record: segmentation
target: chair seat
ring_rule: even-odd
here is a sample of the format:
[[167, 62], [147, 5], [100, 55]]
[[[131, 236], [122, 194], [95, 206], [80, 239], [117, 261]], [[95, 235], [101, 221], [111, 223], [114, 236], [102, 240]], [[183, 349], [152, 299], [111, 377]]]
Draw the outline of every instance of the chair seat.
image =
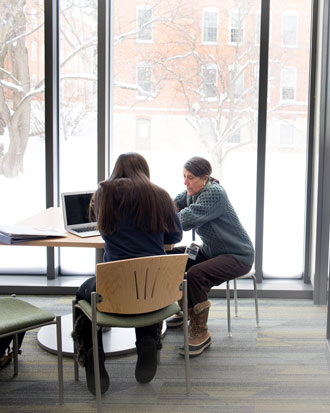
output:
[[253, 267], [249, 272], [239, 277], [236, 278], [238, 279], [242, 279], [251, 278], [254, 274], [255, 276], [255, 270]]
[[[105, 313], [97, 311], [97, 324], [101, 325], [105, 327], [137, 328], [145, 326], [155, 324], [162, 321], [167, 318], [175, 314], [180, 310], [180, 306], [176, 303], [173, 303], [164, 308], [150, 313], [133, 315], [126, 315]], [[77, 303], [87, 316], [91, 318], [92, 316], [92, 309], [91, 304], [85, 300], [81, 300]]]
[[39, 308], [31, 304], [24, 301], [9, 297], [0, 298], [0, 335], [8, 334], [22, 329], [27, 329], [31, 326], [33, 326], [54, 320], [55, 316], [53, 313]]

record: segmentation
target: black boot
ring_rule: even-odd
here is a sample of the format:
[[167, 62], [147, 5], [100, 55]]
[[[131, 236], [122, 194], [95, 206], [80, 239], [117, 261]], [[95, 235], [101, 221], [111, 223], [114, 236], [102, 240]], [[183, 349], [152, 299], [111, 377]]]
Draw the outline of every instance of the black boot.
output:
[[149, 336], [145, 336], [136, 344], [137, 348], [137, 357], [138, 357], [136, 366], [135, 373], [136, 380], [140, 383], [146, 383], [151, 381], [155, 375], [157, 370], [157, 342], [154, 337]]
[[[72, 337], [75, 343], [78, 353], [78, 361], [81, 366], [85, 367], [87, 385], [90, 392], [94, 395], [96, 395], [95, 383], [94, 364], [93, 358], [92, 337], [91, 322], [83, 313], [77, 317], [72, 334]], [[105, 356], [103, 348], [102, 335], [102, 329], [99, 329], [97, 333], [98, 343], [99, 364], [101, 388], [101, 394], [105, 393], [109, 388], [110, 382], [108, 374], [105, 368]]]
[[91, 327], [91, 323], [89, 319], [84, 314], [80, 313], [77, 317], [74, 324], [74, 329], [71, 335], [75, 344], [77, 352], [77, 360], [79, 364], [83, 367], [85, 367], [86, 359], [88, 350], [92, 347]]

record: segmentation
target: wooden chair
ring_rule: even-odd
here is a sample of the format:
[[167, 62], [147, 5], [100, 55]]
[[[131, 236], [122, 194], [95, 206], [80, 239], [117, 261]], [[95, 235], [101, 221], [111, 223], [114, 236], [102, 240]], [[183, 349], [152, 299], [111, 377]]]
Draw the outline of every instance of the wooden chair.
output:
[[[258, 307], [257, 286], [254, 267], [248, 273], [233, 280], [234, 284], [234, 294], [235, 312], [235, 316], [238, 317], [238, 310], [237, 287], [237, 279], [244, 279], [248, 278], [252, 279], [253, 283], [254, 291], [255, 309], [256, 317], [256, 324], [259, 328], [259, 312]], [[231, 318], [230, 295], [230, 281], [227, 281], [226, 289], [227, 309], [227, 323], [228, 335], [230, 336], [232, 335], [231, 324]]]
[[58, 383], [59, 403], [63, 405], [63, 362], [62, 351], [61, 328], [61, 316], [56, 316], [52, 313], [42, 309], [20, 299], [11, 297], [0, 298], [0, 339], [7, 336], [13, 336], [14, 375], [15, 377], [18, 373], [18, 334], [24, 332], [44, 326], [52, 324], [56, 324], [57, 340]]
[[[150, 325], [160, 322], [177, 313], [181, 309], [176, 301], [183, 297], [184, 324], [185, 371], [186, 375], [186, 392], [190, 392], [190, 378], [188, 344], [187, 305], [187, 288], [184, 276], [188, 255], [184, 254], [155, 256], [102, 263], [96, 265], [96, 292], [92, 293], [91, 304], [84, 300], [78, 301], [74, 306], [73, 320], [75, 320], [75, 312], [77, 308], [83, 311], [92, 322], [92, 328], [93, 356], [95, 372], [95, 383], [97, 406], [97, 411], [101, 413], [101, 394], [97, 337], [97, 327], [119, 327], [136, 328]], [[75, 377], [78, 381], [78, 366], [76, 354], [76, 349], [74, 349]]]

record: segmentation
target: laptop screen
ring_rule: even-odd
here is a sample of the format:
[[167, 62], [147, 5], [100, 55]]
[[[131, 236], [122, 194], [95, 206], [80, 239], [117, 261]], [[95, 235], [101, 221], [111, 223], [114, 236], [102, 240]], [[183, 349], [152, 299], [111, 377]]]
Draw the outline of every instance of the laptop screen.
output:
[[86, 193], [64, 194], [63, 199], [65, 207], [67, 226], [75, 225], [80, 224], [85, 224], [90, 222], [89, 211], [89, 206], [91, 198], [94, 192], [90, 192]]

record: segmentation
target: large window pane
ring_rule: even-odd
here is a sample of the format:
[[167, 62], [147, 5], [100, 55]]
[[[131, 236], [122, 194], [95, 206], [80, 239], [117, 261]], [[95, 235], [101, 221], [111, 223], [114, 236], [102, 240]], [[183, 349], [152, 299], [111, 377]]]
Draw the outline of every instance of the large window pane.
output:
[[309, 66], [310, 39], [311, 0], [272, 0], [271, 5], [271, 24], [272, 32], [269, 57], [269, 67], [266, 164], [265, 191], [264, 249], [263, 264], [264, 277], [282, 277], [301, 278], [303, 268], [305, 193], [308, 98]]
[[[97, 0], [60, 0], [60, 7], [60, 146], [60, 188], [61, 192], [96, 189], [97, 181], [97, 49]], [[95, 249], [61, 248], [61, 273], [93, 273], [95, 268]]]
[[[0, 4], [0, 121], [0, 190], [1, 194], [0, 213], [0, 223], [5, 224], [15, 223], [39, 212], [45, 208], [45, 163], [44, 102], [44, 26], [43, 1], [36, 0], [16, 1], [8, 0]], [[45, 272], [46, 264], [46, 255], [45, 248], [7, 247], [0, 247], [1, 265], [1, 272], [15, 272], [32, 273]]]
[[139, 10], [152, 7], [149, 1], [128, 0], [124, 1], [114, 0], [114, 44], [112, 57], [114, 94], [112, 105], [113, 116], [111, 142], [113, 162], [121, 152], [137, 151], [144, 155], [149, 162], [152, 180], [166, 189], [173, 196], [185, 189], [183, 182], [183, 164], [189, 157], [198, 155], [208, 158], [213, 166], [214, 176], [220, 179], [250, 236], [254, 240], [255, 214], [256, 150], [256, 134], [259, 46], [256, 40], [256, 22], [260, 13], [260, 1], [226, 0], [210, 4], [205, 1], [162, 0], [155, 3], [152, 9], [152, 36], [147, 44], [141, 42]]

